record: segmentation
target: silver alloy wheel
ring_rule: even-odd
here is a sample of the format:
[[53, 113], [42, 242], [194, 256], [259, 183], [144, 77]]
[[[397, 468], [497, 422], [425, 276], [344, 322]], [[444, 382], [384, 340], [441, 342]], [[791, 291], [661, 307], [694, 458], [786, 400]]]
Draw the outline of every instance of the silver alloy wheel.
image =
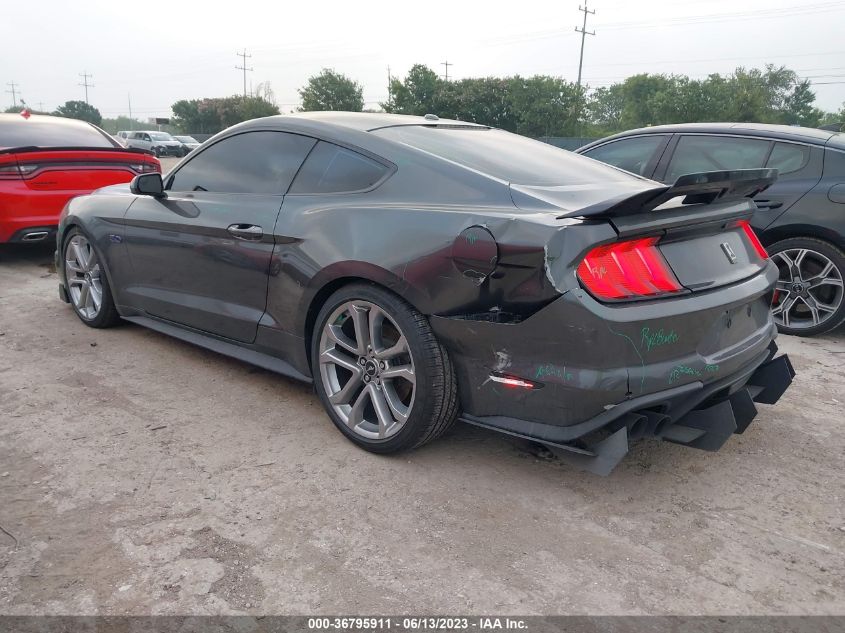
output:
[[779, 274], [772, 306], [772, 312], [775, 322], [779, 325], [796, 329], [815, 327], [823, 323], [836, 313], [842, 303], [844, 294], [842, 274], [828, 257], [814, 250], [803, 248], [795, 248], [773, 253], [772, 258], [779, 268]]
[[69, 294], [74, 306], [81, 316], [87, 320], [91, 320], [97, 317], [102, 306], [103, 292], [101, 277], [101, 268], [94, 249], [84, 236], [76, 234], [68, 242], [65, 249], [65, 273]]
[[352, 432], [369, 439], [386, 439], [398, 433], [407, 421], [413, 406], [416, 388], [415, 366], [406, 338], [394, 320], [375, 304], [361, 300], [351, 300], [342, 304], [330, 315], [322, 332], [319, 344], [319, 371], [323, 387], [334, 411]]

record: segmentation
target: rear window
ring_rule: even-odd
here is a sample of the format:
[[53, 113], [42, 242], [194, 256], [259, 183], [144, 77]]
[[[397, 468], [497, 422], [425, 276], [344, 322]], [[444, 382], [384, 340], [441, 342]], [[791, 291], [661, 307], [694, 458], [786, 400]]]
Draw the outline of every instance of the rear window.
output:
[[0, 147], [25, 147], [29, 146], [44, 147], [84, 147], [105, 148], [118, 147], [117, 143], [109, 139], [106, 134], [88, 123], [72, 120], [56, 120], [52, 118], [33, 116], [27, 120], [19, 115], [0, 116]]
[[589, 184], [611, 180], [621, 181], [637, 179], [621, 171], [548, 144], [503, 131], [480, 127], [436, 126], [415, 125], [391, 127], [374, 130], [375, 134], [400, 142], [513, 184], [536, 186], [559, 186]]
[[361, 154], [321, 140], [309, 155], [296, 177], [290, 189], [290, 193], [305, 194], [349, 192], [365, 190], [377, 183], [389, 171], [386, 166]]

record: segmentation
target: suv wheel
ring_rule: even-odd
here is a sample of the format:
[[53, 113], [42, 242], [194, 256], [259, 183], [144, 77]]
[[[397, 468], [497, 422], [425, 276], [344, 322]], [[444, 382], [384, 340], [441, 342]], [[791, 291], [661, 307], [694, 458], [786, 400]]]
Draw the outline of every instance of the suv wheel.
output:
[[830, 331], [845, 322], [845, 288], [842, 283], [845, 278], [845, 253], [830, 243], [813, 238], [800, 237], [786, 239], [771, 245], [767, 250], [780, 271], [772, 304], [773, 317], [780, 331], [786, 334], [810, 336]]

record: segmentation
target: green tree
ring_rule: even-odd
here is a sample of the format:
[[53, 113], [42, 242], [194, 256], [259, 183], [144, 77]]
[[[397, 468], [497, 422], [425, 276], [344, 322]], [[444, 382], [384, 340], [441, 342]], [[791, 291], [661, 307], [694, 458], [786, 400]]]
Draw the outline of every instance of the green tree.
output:
[[823, 111], [813, 106], [815, 99], [815, 95], [810, 88], [810, 84], [809, 80], [804, 80], [796, 83], [793, 88], [790, 94], [785, 97], [784, 104], [783, 123], [790, 124], [814, 127], [820, 125], [821, 121], [825, 115]]
[[528, 78], [516, 76], [508, 79], [508, 92], [507, 97], [509, 109], [516, 121], [516, 126], [504, 128], [523, 135], [534, 137], [545, 136], [573, 136], [577, 134], [578, 121], [584, 107], [583, 93], [575, 84], [558, 77], [544, 76], [535, 76]]
[[342, 74], [330, 69], [324, 68], [319, 75], [311, 76], [306, 85], [298, 91], [303, 101], [299, 111], [348, 111], [359, 112], [363, 110], [364, 103], [361, 85]]
[[258, 96], [233, 96], [222, 98], [209, 98], [178, 101], [171, 106], [173, 113], [172, 124], [185, 133], [216, 133], [233, 125], [248, 120], [268, 116], [279, 115], [279, 110], [276, 105]]
[[815, 97], [808, 82], [800, 80], [795, 72], [787, 68], [768, 65], [763, 69], [739, 67], [729, 75], [712, 74], [705, 79], [700, 80], [678, 75], [639, 74], [606, 88], [596, 89], [591, 96], [587, 110], [591, 129], [598, 135], [639, 127], [668, 123], [722, 121], [777, 123], [817, 126], [825, 114], [813, 106]]
[[390, 97], [389, 102], [381, 104], [385, 111], [413, 115], [437, 114], [443, 104], [443, 95], [447, 82], [439, 78], [433, 70], [423, 64], [415, 64], [409, 71], [404, 80], [392, 79], [389, 88]]
[[102, 122], [102, 117], [98, 109], [83, 101], [71, 100], [58, 107], [54, 114], [61, 117], [83, 120], [98, 125]]
[[560, 78], [547, 76], [469, 78], [448, 82], [438, 77], [433, 70], [418, 63], [410, 69], [404, 80], [396, 79], [391, 80], [389, 102], [380, 104], [386, 111], [404, 114], [423, 115], [430, 113], [446, 118], [453, 118], [492, 126], [530, 136], [565, 135], [574, 134], [578, 116], [583, 104], [583, 96], [574, 84]]

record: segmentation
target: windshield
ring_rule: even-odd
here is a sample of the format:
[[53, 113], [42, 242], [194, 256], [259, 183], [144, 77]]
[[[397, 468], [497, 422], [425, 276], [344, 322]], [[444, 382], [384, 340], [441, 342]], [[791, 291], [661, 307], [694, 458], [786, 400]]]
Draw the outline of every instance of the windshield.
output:
[[199, 143], [193, 137], [189, 136], [176, 136], [175, 138], [180, 141], [184, 143]]
[[161, 141], [171, 141], [175, 140], [169, 133], [161, 132], [150, 132], [150, 136], [152, 140]]
[[376, 134], [452, 161], [510, 183], [534, 186], [558, 186], [588, 184], [613, 180], [619, 181], [640, 180], [635, 177], [619, 170], [545, 143], [507, 132], [483, 127], [414, 125], [382, 128], [372, 131]]

